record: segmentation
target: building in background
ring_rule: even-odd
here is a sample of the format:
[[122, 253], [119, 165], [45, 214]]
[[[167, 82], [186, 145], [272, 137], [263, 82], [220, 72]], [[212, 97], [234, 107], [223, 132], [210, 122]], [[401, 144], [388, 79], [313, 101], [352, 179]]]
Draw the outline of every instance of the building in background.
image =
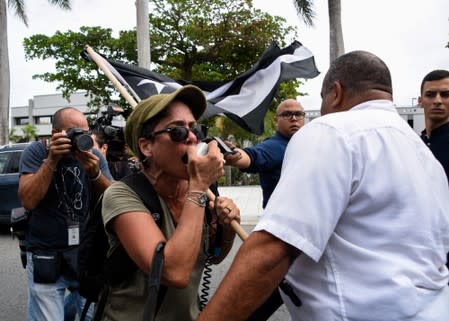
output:
[[[85, 95], [85, 92], [77, 92], [70, 96], [70, 101], [63, 98], [61, 94], [38, 95], [30, 99], [27, 106], [23, 106], [11, 107], [11, 127], [15, 129], [15, 134], [20, 136], [23, 132], [22, 129], [24, 125], [29, 124], [36, 126], [38, 138], [51, 136], [51, 124], [52, 116], [56, 111], [62, 107], [74, 107], [83, 112], [86, 116], [90, 114], [90, 110], [87, 106], [88, 99]], [[399, 113], [408, 123], [418, 135], [425, 128], [423, 109], [416, 105], [408, 107], [396, 107]], [[320, 110], [306, 110], [306, 123], [320, 116]]]
[[51, 123], [53, 114], [59, 109], [63, 107], [74, 107], [83, 112], [86, 116], [90, 114], [90, 110], [87, 106], [88, 99], [85, 95], [85, 92], [78, 92], [71, 95], [69, 100], [63, 98], [61, 94], [38, 95], [29, 100], [28, 105], [24, 106], [12, 106], [10, 114], [11, 116], [11, 126], [15, 131], [16, 135], [21, 136], [23, 133], [22, 129], [24, 125], [30, 124], [36, 127], [38, 138], [51, 136]]

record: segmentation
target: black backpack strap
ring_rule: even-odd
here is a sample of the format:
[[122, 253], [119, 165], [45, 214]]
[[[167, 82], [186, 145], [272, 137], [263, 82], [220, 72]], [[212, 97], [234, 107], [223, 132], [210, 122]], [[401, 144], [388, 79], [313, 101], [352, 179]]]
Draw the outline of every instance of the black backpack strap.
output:
[[164, 296], [167, 288], [163, 286], [163, 291], [159, 292], [163, 270], [164, 260], [164, 255], [163, 251], [165, 246], [165, 242], [160, 242], [157, 246], [154, 253], [153, 258], [150, 269], [150, 274], [148, 280], [148, 295], [144, 310], [143, 321], [153, 321], [162, 301], [161, 296]]
[[121, 179], [121, 181], [128, 185], [139, 197], [147, 208], [151, 213], [156, 223], [160, 227], [162, 223], [162, 208], [157, 194], [152, 185], [148, 180], [144, 173], [142, 171], [135, 173], [131, 174]]
[[[167, 286], [161, 286], [161, 281], [163, 270], [163, 262], [164, 260], [163, 251], [165, 243], [161, 242], [156, 247], [151, 266], [149, 278], [149, 291], [144, 312], [144, 320], [153, 320], [163, 301], [167, 290]], [[161, 226], [163, 217], [162, 210], [158, 195], [149, 181], [143, 172], [138, 172], [129, 175], [121, 179], [121, 181], [128, 185], [139, 197], [150, 212], [157, 225]], [[123, 246], [118, 252], [124, 252]]]

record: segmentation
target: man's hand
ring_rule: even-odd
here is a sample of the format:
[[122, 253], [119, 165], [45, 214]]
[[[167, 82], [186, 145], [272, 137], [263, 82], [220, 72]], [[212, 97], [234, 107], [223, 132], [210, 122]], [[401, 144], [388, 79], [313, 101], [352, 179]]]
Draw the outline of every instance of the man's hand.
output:
[[251, 163], [251, 160], [246, 152], [241, 149], [236, 147], [235, 145], [228, 141], [225, 141], [225, 144], [232, 149], [236, 153], [229, 154], [225, 154], [226, 165], [228, 165], [236, 167], [240, 169], [244, 169], [249, 167]]
[[72, 146], [71, 141], [67, 136], [64, 130], [60, 132], [53, 133], [49, 145], [48, 143], [48, 148], [49, 152], [47, 158], [47, 165], [51, 168], [56, 169], [59, 161], [64, 157], [70, 154]]
[[81, 165], [90, 178], [93, 178], [97, 176], [99, 172], [100, 168], [100, 159], [91, 151], [81, 152], [83, 151], [74, 151], [74, 156], [78, 161]]

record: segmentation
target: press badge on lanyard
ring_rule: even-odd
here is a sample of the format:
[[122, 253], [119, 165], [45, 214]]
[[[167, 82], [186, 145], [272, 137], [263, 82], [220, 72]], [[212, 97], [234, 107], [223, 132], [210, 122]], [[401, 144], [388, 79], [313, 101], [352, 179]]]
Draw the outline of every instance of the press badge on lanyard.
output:
[[80, 240], [79, 233], [79, 222], [78, 222], [70, 220], [67, 222], [68, 230], [68, 245], [70, 246], [75, 245], [79, 245]]

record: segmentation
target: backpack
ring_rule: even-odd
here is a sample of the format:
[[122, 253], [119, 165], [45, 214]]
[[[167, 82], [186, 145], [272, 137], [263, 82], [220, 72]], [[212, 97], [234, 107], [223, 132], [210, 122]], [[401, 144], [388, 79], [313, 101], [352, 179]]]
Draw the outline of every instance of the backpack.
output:
[[[86, 303], [80, 320], [83, 320], [89, 306], [93, 302], [98, 302], [101, 293], [107, 284], [113, 284], [124, 280], [124, 278], [138, 269], [137, 265], [131, 259], [121, 245], [108, 257], [109, 244], [103, 223], [101, 211], [103, 195], [101, 195], [86, 221], [82, 231], [78, 253], [78, 272], [79, 291], [80, 295], [86, 298]], [[156, 223], [160, 227], [162, 223], [162, 210], [158, 196], [151, 184], [142, 172], [137, 172], [120, 179], [135, 191], [144, 204], [151, 213]], [[101, 307], [99, 303], [97, 310]]]

